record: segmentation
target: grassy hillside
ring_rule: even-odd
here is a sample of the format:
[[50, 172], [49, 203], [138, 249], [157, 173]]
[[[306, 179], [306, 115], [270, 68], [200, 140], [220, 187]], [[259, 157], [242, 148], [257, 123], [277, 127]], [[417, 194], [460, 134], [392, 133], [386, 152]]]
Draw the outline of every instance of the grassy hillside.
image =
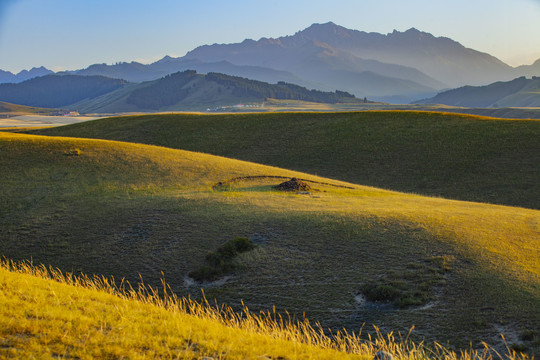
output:
[[58, 109], [40, 108], [14, 104], [9, 103], [0, 101], [0, 117], [4, 117], [7, 115], [12, 116], [28, 114], [45, 115], [51, 115], [59, 111]]
[[527, 80], [524, 76], [507, 82], [497, 82], [484, 86], [466, 86], [442, 92], [432, 98], [415, 102], [421, 104], [442, 104], [455, 106], [474, 107], [482, 107], [486, 108], [491, 107], [540, 107], [540, 78], [536, 77]]
[[[300, 359], [364, 359], [371, 356], [377, 349], [371, 344], [357, 344], [356, 355], [331, 349], [330, 344], [312, 345], [302, 344], [299, 334], [309, 335], [311, 340], [330, 340], [299, 331], [291, 326], [287, 328], [255, 316], [243, 320], [232, 318], [208, 307], [202, 307], [192, 302], [180, 301], [170, 297], [164, 303], [155, 292], [139, 289], [130, 293], [122, 292], [101, 279], [75, 278], [56, 272], [51, 277], [46, 269], [24, 265], [14, 265], [3, 262], [0, 267], [1, 302], [0, 319], [0, 357], [13, 359], [100, 358], [160, 359], [164, 358], [185, 359], [218, 358], [241, 359], [262, 357]], [[393, 344], [385, 350], [407, 350]], [[421, 350], [415, 353], [420, 359]]]
[[515, 119], [540, 119], [540, 107], [533, 108], [529, 107], [519, 108], [512, 107], [508, 108], [455, 108], [447, 110], [442, 109], [441, 111], [446, 111], [458, 113], [469, 114], [492, 117], [500, 118]]
[[[398, 358], [451, 360], [458, 359], [487, 359], [490, 353], [469, 351], [459, 355], [440, 346], [433, 352], [422, 344], [418, 345], [392, 336], [384, 337], [380, 334], [368, 341], [349, 334], [329, 337], [312, 327], [307, 320], [297, 323], [277, 318], [275, 313], [253, 314], [246, 307], [241, 314], [235, 314], [228, 308], [215, 308], [206, 303], [198, 303], [185, 299], [179, 299], [156, 289], [141, 287], [135, 290], [126, 286], [120, 288], [109, 279], [101, 278], [75, 277], [50, 268], [33, 266], [27, 263], [11, 263], [3, 260], [0, 264], [0, 299], [4, 305], [0, 310], [0, 356], [8, 358], [115, 358], [146, 359], [150, 358], [201, 359], [225, 358], [230, 359], [372, 359], [375, 353], [382, 350], [390, 353]], [[516, 353], [508, 353], [507, 360], [524, 358]]]
[[540, 144], [540, 121], [520, 120], [505, 120], [466, 115], [427, 112], [382, 111], [353, 113], [284, 113], [229, 115], [196, 115], [192, 114], [156, 115], [112, 118], [38, 131], [42, 134], [111, 139], [159, 145], [214, 154], [307, 172], [355, 183], [402, 191], [463, 200], [476, 201], [540, 209]]
[[[163, 275], [176, 294], [200, 298], [202, 286], [208, 298], [241, 309], [241, 299], [253, 310], [287, 310], [299, 317], [304, 313], [313, 321], [320, 321], [323, 327], [359, 331], [364, 323], [379, 325], [382, 330], [406, 333], [415, 324], [412, 339], [447, 343], [455, 347], [481, 346], [481, 341], [504, 349], [499, 334], [504, 332], [511, 346], [536, 353], [540, 345], [535, 331], [540, 326], [540, 254], [538, 248], [540, 213], [535, 210], [422, 197], [334, 181], [306, 174], [198, 153], [152, 146], [109, 141], [0, 133], [0, 175], [0, 247], [3, 255], [15, 259], [31, 259], [69, 271], [116, 276], [135, 283], [141, 278], [150, 285], [159, 286]], [[186, 274], [205, 265], [208, 255], [225, 242], [239, 236], [246, 236], [255, 242], [257, 248], [234, 258], [235, 270], [217, 282], [199, 284], [190, 280]], [[314, 189], [308, 194], [283, 193], [272, 189], [282, 177], [305, 178]], [[371, 300], [374, 292], [379, 294], [378, 301]]]
[[239, 77], [215, 73], [197, 74], [193, 69], [168, 75], [160, 79], [146, 82], [115, 91], [96, 98], [85, 99], [79, 103], [71, 104], [71, 107], [80, 111], [96, 113], [138, 111], [203, 111], [209, 108], [235, 105], [239, 103], [262, 103], [268, 98], [309, 101], [319, 103], [330, 103], [334, 104], [339, 102], [354, 103], [362, 102], [352, 95], [342, 91], [326, 92], [315, 90], [309, 90], [300, 86], [281, 82], [274, 84]]

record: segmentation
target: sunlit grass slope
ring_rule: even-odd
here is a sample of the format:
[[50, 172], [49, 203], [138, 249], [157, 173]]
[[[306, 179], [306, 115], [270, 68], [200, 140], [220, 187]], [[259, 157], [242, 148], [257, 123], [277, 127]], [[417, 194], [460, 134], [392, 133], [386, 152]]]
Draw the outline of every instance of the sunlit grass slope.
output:
[[8, 114], [12, 116], [17, 115], [27, 114], [50, 115], [59, 111], [58, 109], [43, 108], [14, 104], [0, 101], [0, 114]]
[[369, 111], [365, 112], [321, 113], [287, 113], [212, 115], [179, 114], [173, 115], [152, 115], [112, 118], [38, 131], [42, 134], [110, 139], [158, 145], [208, 153], [301, 171], [350, 182], [396, 190], [463, 200], [476, 201], [540, 209], [540, 120], [506, 120], [468, 115], [431, 112], [405, 111]]
[[[35, 266], [27, 262], [15, 263], [3, 260], [0, 265], [0, 354], [3, 358], [24, 359], [34, 358], [45, 359], [67, 358], [90, 359], [101, 358], [158, 359], [372, 359], [376, 352], [384, 351], [400, 359], [439, 359], [444, 360], [489, 359], [493, 354], [489, 348], [456, 353], [439, 345], [432, 349], [405, 339], [379, 333], [369, 340], [361, 339], [358, 334], [338, 333], [326, 335], [306, 319], [296, 323], [273, 312], [254, 314], [246, 308], [239, 314], [225, 306], [215, 307], [204, 301], [199, 303], [185, 298], [180, 299], [169, 292], [166, 286], [160, 290], [142, 286], [133, 289], [129, 284], [115, 284], [114, 280], [101, 277], [78, 276], [42, 266]], [[512, 351], [503, 354], [509, 360], [526, 358]]]
[[[254, 310], [277, 308], [321, 322], [325, 328], [359, 330], [364, 323], [379, 325], [383, 331], [407, 331], [415, 324], [412, 339], [444, 342], [456, 347], [481, 346], [481, 340], [499, 347], [501, 331], [517, 347], [533, 352], [540, 348], [534, 332], [540, 325], [540, 212], [536, 210], [423, 197], [334, 181], [292, 171], [198, 153], [153, 146], [111, 141], [0, 133], [0, 248], [3, 255], [15, 259], [30, 259], [69, 271], [109, 275], [137, 282], [140, 274], [147, 284], [159, 285], [162, 274], [176, 294], [199, 297], [203, 286], [208, 297], [241, 309], [241, 299]], [[205, 255], [236, 236], [246, 236], [256, 241], [257, 249], [237, 257], [237, 272], [217, 283], [195, 284], [185, 275], [205, 264]], [[361, 289], [373, 281], [409, 293], [412, 306], [418, 296], [427, 296], [428, 303], [404, 308], [362, 301]], [[281, 193], [271, 187], [282, 180], [271, 176], [296, 177], [308, 180], [314, 190], [307, 194]], [[444, 259], [449, 272], [441, 273], [430, 265]], [[225, 186], [214, 188], [219, 181]]]
[[392, 343], [384, 339], [372, 344], [357, 344], [356, 350], [349, 346], [349, 353], [332, 349], [332, 344], [316, 333], [302, 332], [300, 327], [284, 326], [261, 317], [236, 318], [189, 301], [167, 298], [152, 289], [143, 288], [121, 292], [105, 279], [83, 278], [79, 280], [56, 271], [50, 276], [47, 269], [26, 265], [16, 265], [3, 262], [0, 269], [0, 357], [17, 359], [52, 359], [63, 358], [96, 359], [124, 358], [135, 359], [200, 359], [207, 357], [218, 359], [254, 359], [258, 358], [317, 359], [366, 359], [372, 357], [377, 348], [402, 352], [420, 358], [423, 352], [419, 349]]

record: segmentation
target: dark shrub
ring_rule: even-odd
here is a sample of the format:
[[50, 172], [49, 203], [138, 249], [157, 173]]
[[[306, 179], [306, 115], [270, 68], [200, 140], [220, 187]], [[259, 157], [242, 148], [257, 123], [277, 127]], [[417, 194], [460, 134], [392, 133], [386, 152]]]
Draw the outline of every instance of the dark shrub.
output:
[[200, 282], [205, 281], [212, 281], [216, 280], [220, 277], [232, 272], [236, 269], [234, 259], [238, 254], [252, 250], [257, 246], [247, 237], [238, 237], [228, 241], [222, 245], [215, 251], [208, 253], [205, 258], [207, 264], [201, 268], [193, 271], [187, 274], [195, 280]]

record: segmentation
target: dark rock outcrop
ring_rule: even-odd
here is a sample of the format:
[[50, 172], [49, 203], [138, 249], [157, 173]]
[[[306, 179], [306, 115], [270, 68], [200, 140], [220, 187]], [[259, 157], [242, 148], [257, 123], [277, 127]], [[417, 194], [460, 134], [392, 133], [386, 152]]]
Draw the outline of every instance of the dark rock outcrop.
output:
[[282, 183], [274, 187], [275, 189], [283, 191], [309, 191], [312, 189], [311, 188], [307, 183], [296, 178], [293, 178], [290, 180]]

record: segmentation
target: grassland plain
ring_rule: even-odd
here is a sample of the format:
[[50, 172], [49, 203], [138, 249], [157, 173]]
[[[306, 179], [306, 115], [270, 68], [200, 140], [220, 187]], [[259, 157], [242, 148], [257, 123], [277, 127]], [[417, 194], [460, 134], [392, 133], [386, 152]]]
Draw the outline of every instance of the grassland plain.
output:
[[398, 111], [375, 111], [369, 112], [317, 113], [287, 113], [208, 115], [185, 114], [165, 115], [152, 115], [110, 118], [62, 127], [38, 130], [39, 134], [97, 138], [144, 143], [207, 153], [290, 169], [355, 183], [395, 190], [462, 200], [475, 201], [540, 209], [540, 143], [540, 120], [506, 120], [467, 115], [430, 112]]
[[[1, 170], [0, 181], [0, 246], [3, 255], [15, 259], [32, 259], [69, 271], [116, 276], [137, 283], [140, 274], [149, 285], [159, 286], [163, 273], [175, 294], [199, 297], [203, 287], [208, 297], [240, 309], [242, 299], [253, 310], [280, 309], [321, 322], [324, 328], [359, 330], [364, 323], [379, 325], [383, 331], [399, 331], [404, 334], [415, 324], [414, 339], [447, 343], [454, 348], [481, 347], [481, 341], [501, 347], [500, 332], [505, 333], [511, 345], [535, 354], [540, 346], [535, 332], [540, 326], [540, 256], [538, 247], [540, 214], [537, 210], [424, 197], [351, 184], [288, 170], [182, 150], [114, 141], [0, 133]], [[221, 282], [202, 284], [191, 283], [185, 275], [204, 264], [205, 255], [236, 236], [248, 236], [259, 245], [256, 250], [240, 255], [237, 264], [240, 270]], [[400, 309], [390, 305], [362, 301], [361, 287], [374, 279], [421, 290], [429, 297], [424, 305]], [[303, 195], [277, 192], [272, 188], [277, 179], [269, 176], [304, 178], [319, 190]], [[426, 265], [440, 258], [448, 260], [450, 270], [441, 279], [439, 275], [426, 276], [431, 267]], [[214, 184], [235, 178], [242, 178], [219, 189], [213, 188]], [[424, 278], [424, 285], [410, 279]]]

